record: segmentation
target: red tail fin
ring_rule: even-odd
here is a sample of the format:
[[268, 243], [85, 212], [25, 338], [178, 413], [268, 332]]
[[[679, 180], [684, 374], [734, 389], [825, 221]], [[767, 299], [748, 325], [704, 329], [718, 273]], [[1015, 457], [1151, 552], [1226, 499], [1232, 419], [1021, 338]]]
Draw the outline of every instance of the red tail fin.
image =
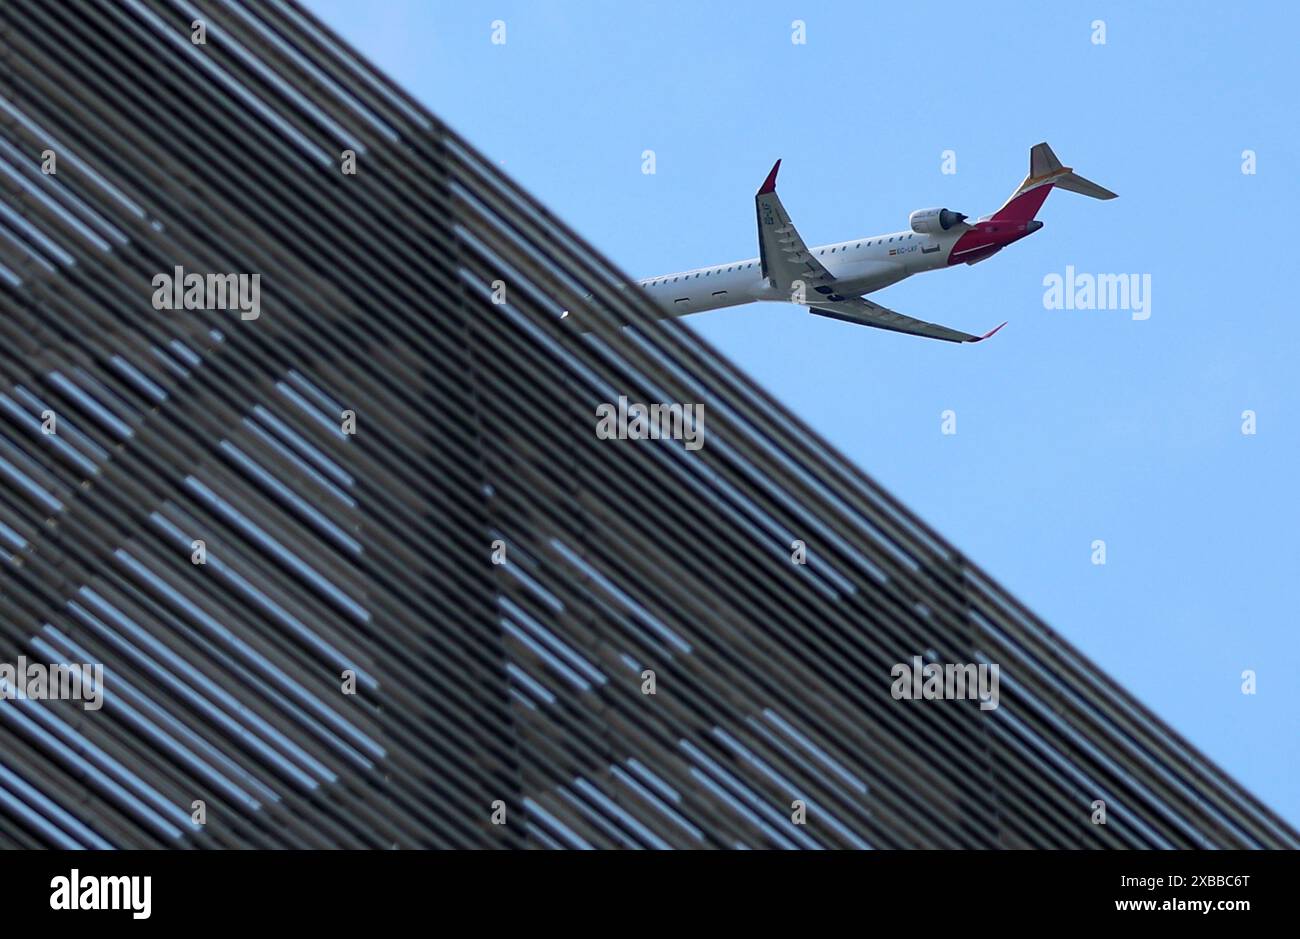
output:
[[994, 221], [1027, 222], [1034, 219], [1052, 188], [1053, 183], [1043, 183], [1025, 191], [1019, 191], [1014, 195], [990, 218]]
[[1003, 206], [991, 216], [990, 220], [1014, 222], [1027, 222], [1033, 220], [1053, 186], [1100, 199], [1112, 199], [1116, 197], [1114, 193], [1074, 173], [1072, 168], [1063, 166], [1046, 142], [1031, 147], [1029, 174]]

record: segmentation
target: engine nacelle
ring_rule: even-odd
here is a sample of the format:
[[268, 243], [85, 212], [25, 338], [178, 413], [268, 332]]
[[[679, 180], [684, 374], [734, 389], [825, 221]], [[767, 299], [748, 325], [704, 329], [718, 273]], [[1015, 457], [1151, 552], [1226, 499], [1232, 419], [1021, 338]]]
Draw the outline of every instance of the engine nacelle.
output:
[[924, 234], [940, 234], [949, 230], [965, 221], [968, 216], [945, 208], [929, 208], [913, 211], [909, 217], [909, 225], [914, 232]]

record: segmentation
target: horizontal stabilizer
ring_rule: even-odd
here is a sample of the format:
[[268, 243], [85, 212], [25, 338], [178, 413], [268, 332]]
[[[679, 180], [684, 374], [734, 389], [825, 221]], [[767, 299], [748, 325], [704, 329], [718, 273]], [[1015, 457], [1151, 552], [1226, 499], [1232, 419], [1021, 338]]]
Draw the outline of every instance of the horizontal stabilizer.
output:
[[1085, 195], [1096, 199], [1107, 200], [1117, 198], [1117, 194], [1071, 171], [1054, 180], [1054, 185], [1059, 188]]

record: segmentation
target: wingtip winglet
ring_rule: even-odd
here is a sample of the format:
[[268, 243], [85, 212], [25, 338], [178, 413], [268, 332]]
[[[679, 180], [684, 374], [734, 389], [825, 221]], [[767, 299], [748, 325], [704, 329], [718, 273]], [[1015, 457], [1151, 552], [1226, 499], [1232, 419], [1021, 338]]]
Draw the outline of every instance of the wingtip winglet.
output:
[[775, 191], [776, 181], [777, 176], [781, 163], [781, 159], [777, 159], [775, 163], [763, 184], [758, 191], [759, 195]]
[[1004, 322], [973, 341], [976, 342], [982, 341], [991, 337], [1003, 328], [1007, 323], [1005, 320]]

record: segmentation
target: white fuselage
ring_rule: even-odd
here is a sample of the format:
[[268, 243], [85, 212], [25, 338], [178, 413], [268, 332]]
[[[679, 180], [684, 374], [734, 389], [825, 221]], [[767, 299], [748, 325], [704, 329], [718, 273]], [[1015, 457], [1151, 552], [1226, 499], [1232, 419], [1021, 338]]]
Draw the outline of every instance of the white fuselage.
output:
[[[881, 289], [916, 273], [948, 266], [953, 246], [965, 228], [937, 235], [919, 234], [909, 230], [815, 247], [809, 250], [835, 278], [835, 292], [848, 296], [860, 295]], [[643, 279], [637, 282], [666, 316], [677, 316], [758, 301], [793, 302], [790, 292], [777, 289], [763, 277], [759, 258], [750, 258], [692, 270]], [[815, 303], [819, 295], [810, 291], [804, 303]]]

